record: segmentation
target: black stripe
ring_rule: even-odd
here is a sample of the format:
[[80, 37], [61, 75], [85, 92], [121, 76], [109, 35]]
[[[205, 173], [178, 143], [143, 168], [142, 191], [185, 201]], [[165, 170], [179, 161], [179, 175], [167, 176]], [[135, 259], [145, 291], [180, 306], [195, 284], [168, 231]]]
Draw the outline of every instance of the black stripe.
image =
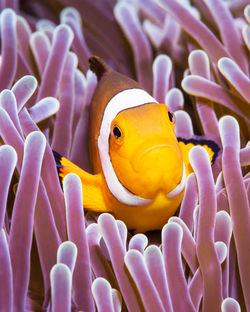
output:
[[56, 164], [58, 175], [60, 182], [61, 186], [63, 185], [62, 182], [62, 177], [58, 174], [60, 174], [60, 169], [64, 167], [62, 166], [61, 162], [62, 156], [57, 152], [53, 150], [52, 150]]
[[215, 161], [218, 156], [219, 153], [221, 149], [217, 143], [211, 140], [207, 140], [202, 138], [200, 139], [187, 139], [179, 137], [178, 136], [177, 140], [184, 143], [185, 144], [191, 143], [195, 145], [205, 145], [209, 147], [214, 153], [212, 159], [212, 163], [213, 165]]

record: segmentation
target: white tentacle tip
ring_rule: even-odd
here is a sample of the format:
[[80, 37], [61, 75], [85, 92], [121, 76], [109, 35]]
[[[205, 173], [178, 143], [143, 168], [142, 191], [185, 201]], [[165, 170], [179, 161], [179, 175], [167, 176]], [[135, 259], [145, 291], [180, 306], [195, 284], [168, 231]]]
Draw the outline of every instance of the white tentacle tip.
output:
[[230, 297], [226, 298], [225, 298], [222, 303], [221, 307], [221, 311], [224, 312], [240, 312], [241, 310], [239, 303], [234, 299]]
[[250, 23], [250, 4], [248, 4], [244, 9], [244, 14], [245, 18], [249, 25]]
[[53, 39], [54, 41], [54, 37], [62, 37], [64, 41], [67, 41], [69, 45], [72, 43], [74, 36], [74, 34], [71, 28], [71, 27], [66, 24], [59, 24], [55, 29]]
[[3, 21], [3, 19], [7, 18], [11, 18], [15, 23], [16, 21], [16, 14], [14, 10], [10, 8], [5, 8], [1, 13], [1, 21]]
[[28, 144], [35, 142], [37, 143], [37, 146], [40, 146], [41, 150], [44, 150], [46, 145], [46, 139], [43, 133], [39, 131], [34, 131], [30, 133], [29, 133], [26, 138], [25, 143]]
[[65, 241], [59, 245], [57, 252], [57, 263], [63, 263], [67, 265], [70, 269], [73, 274], [73, 271], [75, 266], [77, 255], [77, 251], [78, 253], [77, 247], [73, 242], [69, 241]]
[[203, 147], [199, 146], [193, 146], [189, 153], [189, 160], [191, 164], [192, 167], [195, 168], [198, 161], [199, 162], [201, 160], [205, 161], [210, 164], [210, 161], [209, 156], [207, 152]]
[[225, 243], [221, 241], [219, 241], [215, 243], [215, 247], [218, 259], [220, 263], [223, 263], [225, 260], [227, 256], [227, 247]]
[[183, 235], [183, 231], [181, 226], [177, 223], [173, 222], [168, 222], [170, 223], [165, 224], [162, 230], [162, 234], [163, 236], [168, 235], [166, 236], [170, 235], [174, 234], [174, 235], [179, 237], [181, 242]]
[[66, 265], [62, 263], [56, 263], [52, 268], [50, 272], [50, 277], [52, 288], [53, 288], [59, 284], [63, 281], [69, 283], [71, 283], [72, 275], [70, 270], [67, 265]]
[[239, 125], [237, 121], [234, 117], [227, 115], [228, 116], [223, 116], [219, 121], [219, 130], [223, 146], [230, 145], [234, 145], [234, 146], [238, 151], [240, 148], [240, 130]]
[[12, 146], [8, 145], [4, 145], [0, 147], [0, 156], [1, 162], [4, 159], [10, 163], [13, 168], [16, 166], [17, 160], [17, 154], [15, 150]]
[[65, 176], [64, 183], [65, 185], [69, 183], [75, 183], [73, 184], [77, 183], [81, 185], [81, 180], [77, 174], [74, 173], [70, 173]]
[[[24, 76], [16, 82], [19, 83], [17, 84], [22, 83], [22, 88], [23, 86], [26, 90], [27, 88], [30, 89], [35, 90], [38, 84], [37, 80], [34, 76], [30, 75], [26, 75]], [[16, 83], [13, 87], [15, 90], [15, 88]]]
[[100, 295], [104, 293], [107, 295], [110, 295], [110, 298], [108, 299], [112, 299], [111, 298], [112, 289], [109, 283], [105, 278], [99, 277], [95, 279], [92, 284], [91, 289], [93, 296], [96, 302], [98, 303], [101, 297]]

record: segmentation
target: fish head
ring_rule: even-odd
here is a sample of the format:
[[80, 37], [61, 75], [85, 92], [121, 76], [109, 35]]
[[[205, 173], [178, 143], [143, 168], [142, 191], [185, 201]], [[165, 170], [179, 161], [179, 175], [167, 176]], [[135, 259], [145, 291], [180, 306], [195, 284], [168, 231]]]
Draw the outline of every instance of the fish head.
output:
[[183, 192], [185, 183], [185, 169], [181, 150], [174, 132], [175, 124], [174, 114], [169, 110], [165, 104], [152, 103], [148, 103], [143, 105], [123, 110], [113, 119], [110, 129], [109, 146], [109, 153], [112, 166], [118, 179], [123, 186], [133, 194], [142, 198], [153, 200], [159, 193], [163, 193], [168, 197], [174, 197], [179, 195]]

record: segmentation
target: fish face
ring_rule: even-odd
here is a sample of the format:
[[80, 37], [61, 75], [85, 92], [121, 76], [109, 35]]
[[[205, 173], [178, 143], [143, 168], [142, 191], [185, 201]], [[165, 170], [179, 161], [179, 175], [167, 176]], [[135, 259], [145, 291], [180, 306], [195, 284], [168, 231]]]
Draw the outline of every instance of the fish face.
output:
[[[184, 187], [183, 179], [184, 169], [182, 154], [178, 142], [174, 133], [174, 119], [173, 115], [164, 104], [151, 103], [122, 111], [114, 118], [111, 125], [109, 143], [109, 150], [111, 162], [118, 179], [123, 186], [133, 194], [140, 197], [153, 200], [160, 192], [167, 196], [177, 196], [183, 191]], [[182, 184], [177, 191], [171, 194], [182, 181]]]

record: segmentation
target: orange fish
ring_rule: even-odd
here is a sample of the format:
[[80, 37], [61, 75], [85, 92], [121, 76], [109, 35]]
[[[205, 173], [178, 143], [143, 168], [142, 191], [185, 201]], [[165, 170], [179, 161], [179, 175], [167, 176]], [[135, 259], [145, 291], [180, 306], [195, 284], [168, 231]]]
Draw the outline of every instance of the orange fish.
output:
[[219, 151], [218, 145], [212, 141], [206, 140], [195, 140], [177, 139], [174, 132], [175, 124], [174, 114], [169, 110], [165, 104], [160, 104], [133, 80], [109, 68], [100, 58], [92, 56], [89, 61], [91, 70], [97, 75], [98, 84], [92, 99], [90, 114], [90, 121], [89, 138], [91, 159], [93, 168], [93, 174], [86, 172], [65, 158], [55, 153], [57, 163], [62, 181], [67, 174], [73, 172], [81, 178], [83, 195], [83, 205], [86, 209], [97, 212], [110, 212], [118, 219], [124, 221], [128, 228], [139, 232], [160, 229], [177, 210], [182, 200], [185, 188], [186, 178], [192, 171], [188, 156], [189, 151], [193, 146], [198, 144], [204, 146], [208, 152], [212, 164]]

